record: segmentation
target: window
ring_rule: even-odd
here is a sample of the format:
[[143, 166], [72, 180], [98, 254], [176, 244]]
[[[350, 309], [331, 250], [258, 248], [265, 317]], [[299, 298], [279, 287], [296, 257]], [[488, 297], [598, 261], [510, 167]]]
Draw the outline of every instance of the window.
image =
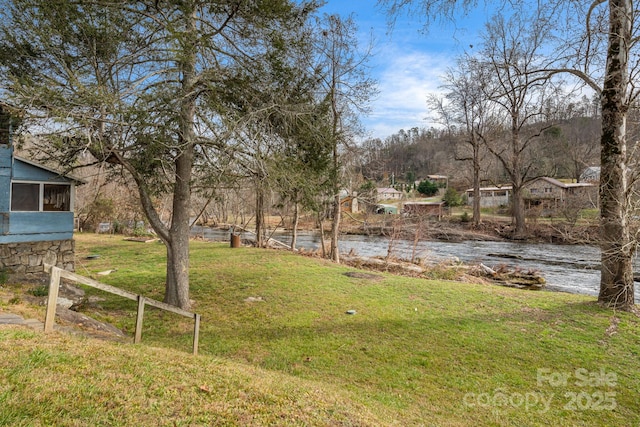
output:
[[12, 183], [11, 211], [39, 211], [39, 202], [40, 184], [16, 183]]
[[44, 184], [43, 201], [43, 211], [70, 211], [70, 185], [60, 185]]
[[11, 211], [71, 211], [71, 185], [62, 184], [25, 183], [12, 183], [11, 202]]

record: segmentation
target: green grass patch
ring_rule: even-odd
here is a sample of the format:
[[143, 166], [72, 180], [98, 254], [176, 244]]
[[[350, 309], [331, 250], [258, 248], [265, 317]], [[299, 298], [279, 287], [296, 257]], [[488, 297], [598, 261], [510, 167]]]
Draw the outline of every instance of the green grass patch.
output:
[[[442, 280], [426, 280], [376, 273], [378, 280], [345, 276], [354, 269], [282, 251], [230, 247], [226, 244], [191, 242], [191, 295], [195, 311], [201, 314], [200, 357], [189, 356], [193, 325], [189, 319], [146, 308], [142, 345], [120, 345], [59, 335], [19, 335], [16, 329], [0, 329], [0, 364], [0, 425], [154, 425], [367, 425], [508, 426], [566, 425], [583, 426], [639, 425], [640, 407], [636, 394], [640, 387], [640, 319], [634, 315], [602, 309], [589, 297], [558, 293], [528, 291]], [[77, 273], [87, 275], [112, 268], [117, 271], [98, 280], [153, 298], [163, 299], [165, 250], [161, 244], [126, 242], [114, 236], [77, 235]], [[89, 288], [86, 293], [107, 299], [87, 309], [86, 315], [108, 320], [132, 335], [135, 322], [135, 303]], [[100, 258], [84, 260], [87, 254], [99, 254]]]

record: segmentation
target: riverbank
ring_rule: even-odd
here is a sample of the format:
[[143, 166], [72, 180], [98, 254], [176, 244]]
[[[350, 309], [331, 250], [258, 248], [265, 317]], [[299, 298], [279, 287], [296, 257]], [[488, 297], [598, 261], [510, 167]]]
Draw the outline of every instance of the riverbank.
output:
[[348, 217], [341, 222], [341, 230], [342, 234], [377, 235], [408, 240], [436, 240], [456, 242], [471, 240], [478, 241], [524, 241], [532, 243], [575, 244], [597, 244], [598, 236], [598, 225], [571, 225], [565, 222], [540, 222], [528, 225], [526, 235], [514, 240], [514, 228], [508, 219], [500, 220], [492, 219], [483, 221], [476, 227], [470, 222], [465, 222], [457, 218], [444, 218], [440, 220], [425, 220], [417, 218], [384, 218], [370, 222], [358, 221]]
[[[600, 255], [597, 245], [583, 243], [593, 238], [581, 238], [589, 227], [575, 227], [568, 232], [555, 223], [538, 228], [536, 234], [528, 240], [514, 240], [509, 237], [509, 222], [485, 221], [480, 229], [472, 229], [471, 224], [452, 221], [441, 221], [423, 222], [417, 235], [408, 227], [411, 223], [389, 222], [389, 228], [368, 228], [365, 234], [358, 223], [349, 230], [350, 222], [344, 221], [346, 225], [340, 238], [341, 255], [364, 259], [373, 258], [405, 262], [429, 269], [424, 277], [478, 281], [456, 266], [473, 267], [481, 263], [495, 270], [502, 271], [505, 267], [509, 269], [536, 273], [547, 281], [544, 289], [597, 296], [599, 291]], [[301, 251], [316, 255], [322, 253], [320, 237], [318, 231], [300, 231], [296, 247]], [[193, 235], [208, 240], [229, 241], [229, 230], [195, 227]], [[291, 231], [282, 229], [275, 232], [272, 237], [287, 246], [291, 239]], [[243, 234], [247, 246], [253, 243], [252, 234]], [[381, 231], [389, 230], [389, 235], [381, 235]]]
[[[442, 426], [495, 425], [587, 425], [592, 426], [637, 425], [640, 420], [640, 367], [632, 355], [639, 353], [640, 319], [632, 314], [602, 309], [589, 297], [560, 293], [524, 292], [507, 288], [441, 280], [426, 280], [365, 271], [283, 251], [231, 247], [227, 244], [192, 240], [190, 270], [193, 310], [201, 315], [199, 357], [189, 355], [193, 329], [192, 320], [147, 309], [141, 345], [114, 343], [57, 333], [47, 335], [19, 326], [0, 326], [0, 389], [12, 391], [0, 396], [0, 418], [8, 425], [109, 425], [203, 425], [419, 426], [426, 423]], [[79, 273], [149, 298], [162, 299], [166, 251], [161, 244], [123, 241], [122, 236], [78, 234], [76, 240]], [[137, 303], [88, 288], [87, 295], [105, 298], [79, 308], [87, 316], [107, 320], [133, 337]], [[16, 301], [14, 285], [0, 287], [0, 309], [9, 311], [22, 307], [25, 317], [44, 319], [44, 306]], [[96, 276], [104, 270], [115, 270], [109, 276]], [[557, 378], [568, 378], [566, 384], [557, 385]]]
[[[379, 236], [392, 239], [446, 241], [451, 242], [474, 241], [513, 241], [533, 243], [542, 243], [578, 245], [598, 245], [598, 224], [584, 222], [573, 225], [561, 220], [552, 220], [528, 222], [526, 235], [514, 239], [514, 229], [510, 217], [488, 216], [476, 227], [471, 222], [461, 220], [461, 216], [446, 216], [439, 219], [434, 218], [406, 217], [398, 215], [343, 215], [340, 225], [340, 235]], [[266, 217], [267, 234], [279, 231], [290, 234], [292, 230], [290, 224], [284, 223], [281, 217]], [[317, 222], [312, 218], [301, 218], [298, 227], [299, 233], [312, 233], [318, 231]], [[228, 230], [235, 227], [236, 232], [245, 229], [232, 224], [211, 224], [210, 228]], [[331, 221], [324, 221], [324, 229], [326, 236], [331, 230]], [[250, 225], [247, 230], [253, 230]]]

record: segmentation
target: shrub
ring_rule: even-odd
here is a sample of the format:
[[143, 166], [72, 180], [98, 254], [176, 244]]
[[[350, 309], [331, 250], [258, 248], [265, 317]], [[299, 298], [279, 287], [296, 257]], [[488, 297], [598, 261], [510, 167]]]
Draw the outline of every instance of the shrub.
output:
[[102, 197], [98, 197], [90, 204], [84, 208], [82, 212], [84, 218], [81, 222], [80, 227], [82, 229], [97, 229], [98, 225], [103, 222], [108, 222], [113, 216], [115, 212], [114, 201], [111, 199]]
[[31, 289], [30, 292], [32, 295], [37, 297], [48, 296], [48, 292], [49, 288], [48, 285], [40, 285]]
[[453, 207], [462, 205], [462, 199], [460, 195], [455, 189], [450, 187], [446, 191], [443, 197], [443, 201], [447, 204], [447, 206]]
[[439, 190], [438, 186], [432, 182], [428, 180], [424, 180], [419, 183], [419, 184], [417, 188], [417, 191], [421, 194], [427, 197], [429, 197], [433, 196], [437, 194]]

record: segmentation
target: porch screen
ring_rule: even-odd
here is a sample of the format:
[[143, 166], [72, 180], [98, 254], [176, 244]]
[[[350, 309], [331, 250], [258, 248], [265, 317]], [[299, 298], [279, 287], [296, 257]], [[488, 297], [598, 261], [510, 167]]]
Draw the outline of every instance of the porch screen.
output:
[[[59, 184], [29, 183], [13, 183], [11, 197], [11, 211], [71, 211], [71, 185]], [[42, 193], [42, 201], [40, 198]]]
[[43, 201], [43, 211], [70, 211], [70, 185], [62, 185], [44, 184]]
[[39, 184], [21, 183], [12, 183], [11, 204], [11, 211], [39, 211], [39, 200], [40, 186]]

